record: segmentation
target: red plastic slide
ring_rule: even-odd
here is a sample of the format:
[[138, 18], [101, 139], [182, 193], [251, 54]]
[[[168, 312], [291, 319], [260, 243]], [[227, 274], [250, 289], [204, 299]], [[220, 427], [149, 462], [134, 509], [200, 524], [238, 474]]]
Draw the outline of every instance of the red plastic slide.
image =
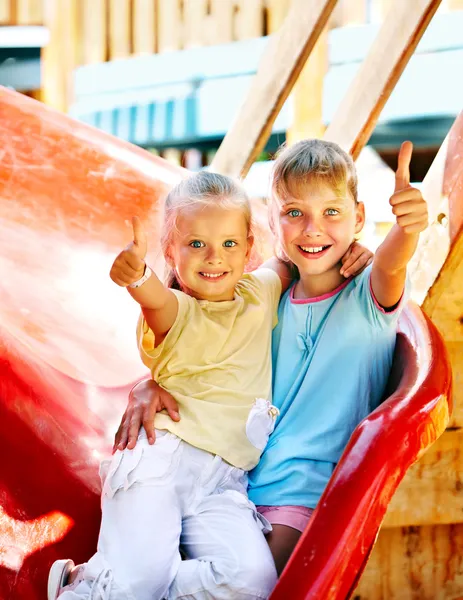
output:
[[[0, 431], [3, 453], [0, 469], [0, 599], [5, 600], [44, 600], [49, 566], [58, 557], [72, 557], [76, 562], [86, 560], [95, 550], [99, 519], [98, 461], [109, 449], [131, 386], [146, 373], [137, 355], [134, 332], [137, 310], [128, 295], [114, 286], [107, 276], [114, 254], [130, 240], [130, 218], [135, 214], [143, 218], [152, 239], [156, 241], [159, 199], [185, 172], [141, 150], [74, 121], [24, 96], [0, 87]], [[271, 598], [289, 600], [346, 598], [364, 564], [393, 491], [407, 469], [444, 429], [448, 420], [451, 373], [445, 349], [438, 333], [415, 306], [404, 314], [391, 387], [396, 392], [357, 429], [307, 532]], [[152, 247], [150, 261], [162, 268], [158, 247]], [[261, 253], [269, 252], [267, 233], [263, 227]]]

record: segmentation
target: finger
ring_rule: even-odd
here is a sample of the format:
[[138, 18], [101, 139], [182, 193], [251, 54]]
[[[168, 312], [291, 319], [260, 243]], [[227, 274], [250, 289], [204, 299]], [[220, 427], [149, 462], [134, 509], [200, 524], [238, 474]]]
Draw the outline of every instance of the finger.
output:
[[345, 265], [347, 261], [348, 261], [352, 254], [352, 244], [343, 256], [341, 260], [342, 264]]
[[115, 436], [114, 446], [113, 447], [113, 454], [117, 449], [122, 450], [126, 448], [128, 437], [128, 425], [130, 417], [130, 410], [126, 410], [123, 416], [120, 424]]
[[360, 257], [352, 263], [345, 271], [344, 273], [344, 277], [349, 277], [352, 275], [356, 275], [361, 269], [366, 267], [367, 263], [365, 262], [364, 258]]
[[124, 252], [123, 260], [121, 262], [121, 267], [128, 267], [138, 272], [145, 269], [145, 263], [143, 259], [139, 255], [139, 251], [135, 244], [130, 244], [128, 248]]
[[405, 233], [410, 234], [415, 233], [419, 233], [423, 231], [428, 227], [429, 223], [428, 218], [427, 218], [412, 225], [406, 226], [403, 228]]
[[132, 219], [133, 235], [133, 241], [134, 245], [137, 249], [139, 257], [143, 259], [146, 255], [147, 249], [147, 240], [146, 235], [141, 222], [138, 217], [134, 216]]
[[410, 201], [417, 201], [419, 200], [424, 201], [421, 192], [417, 188], [409, 187], [402, 190], [397, 191], [391, 196], [389, 201], [392, 206], [405, 202]]
[[427, 214], [427, 206], [425, 202], [421, 201], [409, 201], [397, 205], [393, 207], [392, 211], [395, 216], [402, 216], [408, 214], [414, 214], [418, 216], [423, 216]]
[[421, 215], [410, 214], [406, 214], [397, 218], [397, 224], [402, 228], [409, 227], [427, 222], [427, 216]]
[[398, 162], [397, 169], [395, 175], [395, 192], [399, 191], [408, 187], [410, 183], [410, 165], [413, 149], [413, 144], [409, 141], [405, 141], [401, 146], [398, 157]]
[[128, 431], [128, 436], [127, 449], [133, 449], [136, 445], [137, 441], [142, 422], [142, 413], [140, 407], [135, 407], [132, 412], [130, 423]]
[[163, 404], [169, 415], [172, 420], [176, 421], [180, 421], [179, 409], [177, 401], [169, 394], [163, 394]]
[[142, 423], [146, 433], [148, 440], [149, 444], [154, 444], [156, 437], [154, 424], [155, 416], [159, 406], [159, 403], [154, 402], [150, 402], [149, 406], [144, 410]]

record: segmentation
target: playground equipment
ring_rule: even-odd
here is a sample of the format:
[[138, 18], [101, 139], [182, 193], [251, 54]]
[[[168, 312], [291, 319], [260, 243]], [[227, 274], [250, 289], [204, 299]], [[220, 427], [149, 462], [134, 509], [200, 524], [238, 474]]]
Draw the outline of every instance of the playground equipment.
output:
[[[130, 217], [136, 212], [146, 223], [155, 241], [158, 200], [185, 172], [138, 149], [74, 121], [34, 101], [4, 89], [0, 89], [0, 263], [1, 267], [0, 348], [1, 372], [0, 399], [0, 430], [5, 450], [0, 475], [0, 598], [43, 600], [48, 567], [55, 558], [70, 555], [79, 562], [94, 552], [99, 517], [97, 463], [110, 446], [111, 425], [117, 422], [131, 385], [145, 374], [138, 360], [130, 322], [131, 304], [122, 293], [118, 298], [107, 276], [112, 256], [128, 240]], [[409, 466], [441, 435], [449, 421], [451, 406], [451, 375], [449, 359], [439, 332], [417, 306], [410, 305], [402, 316], [388, 399], [356, 430], [311, 521], [273, 595], [274, 600], [340, 599], [349, 598], [367, 561], [389, 502]], [[287, 94], [335, 2], [316, 2], [320, 10], [309, 29], [298, 28], [299, 47], [289, 58], [284, 49], [298, 10], [292, 12], [275, 43], [289, 66], [289, 77], [279, 72], [280, 83], [267, 80], [260, 93], [274, 86], [274, 95], [261, 101], [261, 116], [243, 107], [245, 123], [251, 113], [252, 131], [239, 117], [216, 161], [216, 168], [234, 175], [245, 172], [278, 109], [282, 91]], [[376, 68], [374, 91], [362, 104], [351, 95], [343, 115], [334, 121], [326, 136], [340, 141], [356, 154], [368, 138], [380, 110], [439, 2], [419, 0], [412, 10], [399, 9], [394, 16], [396, 26], [402, 25], [400, 47]], [[440, 281], [445, 280], [447, 289], [461, 262], [461, 193], [455, 192], [448, 216], [452, 222], [453, 247], [426, 301], [434, 313], [446, 297]], [[374, 47], [355, 85], [363, 90], [377, 51]], [[382, 30], [382, 41], [395, 32], [387, 19]], [[158, 249], [153, 247], [150, 262], [160, 267]], [[244, 133], [254, 140], [249, 149], [240, 143]], [[454, 168], [456, 183], [462, 172], [461, 157]], [[263, 231], [262, 256], [270, 253]], [[265, 68], [258, 77], [270, 77]]]

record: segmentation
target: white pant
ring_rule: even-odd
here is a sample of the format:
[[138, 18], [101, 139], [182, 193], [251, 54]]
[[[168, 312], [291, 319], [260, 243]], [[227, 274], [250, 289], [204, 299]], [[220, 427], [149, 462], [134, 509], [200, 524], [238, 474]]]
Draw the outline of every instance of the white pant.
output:
[[[179, 599], [200, 600], [267, 599], [277, 580], [274, 562], [263, 534], [271, 528], [246, 496], [247, 478], [245, 472], [230, 465], [218, 457], [187, 444], [171, 433], [157, 430], [156, 444], [149, 446], [143, 431], [135, 448], [117, 453], [103, 465], [102, 519], [97, 552], [85, 567], [84, 580], [76, 589], [62, 594], [59, 600], [144, 600]], [[179, 551], [180, 545], [188, 560], [182, 560]]]

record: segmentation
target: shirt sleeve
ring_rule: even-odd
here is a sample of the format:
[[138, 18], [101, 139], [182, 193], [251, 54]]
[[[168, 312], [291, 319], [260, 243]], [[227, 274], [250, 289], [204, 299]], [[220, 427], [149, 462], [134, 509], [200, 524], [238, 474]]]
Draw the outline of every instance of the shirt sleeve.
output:
[[259, 268], [247, 276], [251, 279], [254, 280], [257, 286], [261, 291], [263, 300], [272, 312], [273, 316], [272, 326], [275, 327], [278, 322], [278, 308], [281, 296], [282, 288], [280, 277], [272, 269], [266, 268]]
[[381, 307], [374, 295], [371, 283], [371, 274], [372, 266], [368, 266], [355, 280], [355, 285], [354, 294], [362, 309], [362, 313], [371, 325], [382, 329], [394, 326], [397, 322], [400, 315], [410, 296], [410, 290], [411, 286], [409, 278], [407, 273], [403, 294], [396, 307], [391, 310], [388, 310]]
[[161, 356], [165, 355], [178, 339], [185, 325], [188, 321], [194, 299], [181, 291], [173, 290], [178, 300], [178, 312], [174, 323], [162, 342], [156, 346], [155, 335], [146, 322], [141, 312], [137, 325], [137, 344], [142, 362], [149, 368], [152, 374], [157, 365]]

